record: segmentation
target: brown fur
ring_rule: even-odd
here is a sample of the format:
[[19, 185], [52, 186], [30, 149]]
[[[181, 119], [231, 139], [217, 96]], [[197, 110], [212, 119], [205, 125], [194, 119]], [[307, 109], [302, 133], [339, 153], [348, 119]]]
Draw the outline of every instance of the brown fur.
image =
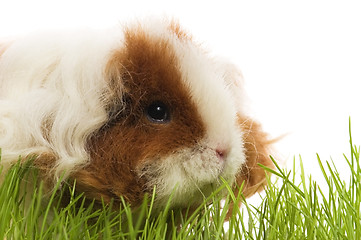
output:
[[[128, 29], [125, 34], [125, 48], [115, 52], [109, 63], [107, 70], [109, 74], [110, 88], [114, 89], [109, 111], [119, 112], [115, 122], [110, 123], [91, 139], [89, 146], [91, 161], [88, 166], [74, 174], [78, 184], [78, 190], [85, 191], [88, 196], [98, 198], [103, 197], [107, 202], [111, 197], [118, 199], [121, 194], [129, 202], [136, 205], [141, 200], [144, 193], [146, 179], [138, 178], [137, 169], [149, 159], [157, 159], [173, 153], [179, 149], [196, 144], [197, 140], [203, 137], [205, 130], [203, 124], [195, 106], [190, 100], [189, 90], [182, 83], [181, 76], [177, 68], [177, 62], [171, 46], [166, 40], [151, 38], [140, 29]], [[151, 123], [144, 114], [145, 107], [157, 100], [164, 102], [171, 109], [171, 122], [164, 124]]]
[[187, 32], [182, 29], [180, 25], [177, 21], [173, 20], [170, 24], [169, 27], [170, 30], [175, 33], [179, 40], [180, 39], [185, 41], [189, 41], [193, 39], [192, 38]]
[[[249, 197], [258, 192], [263, 190], [267, 183], [266, 179], [267, 173], [259, 164], [270, 168], [274, 168], [273, 163], [270, 158], [270, 147], [273, 141], [269, 140], [267, 135], [262, 129], [260, 124], [244, 116], [239, 114], [238, 117], [238, 122], [240, 126], [244, 133], [243, 138], [246, 158], [246, 162], [245, 164], [238, 173], [236, 177], [236, 181], [234, 185], [233, 190], [236, 196], [239, 194], [239, 190], [243, 183], [242, 194], [245, 198]], [[228, 220], [231, 216], [234, 208], [234, 204], [239, 205], [242, 203], [231, 203], [229, 210], [228, 210], [226, 219]]]
[[273, 142], [268, 139], [267, 134], [262, 131], [260, 124], [244, 117], [239, 116], [238, 120], [241, 127], [244, 133], [244, 143], [246, 158], [246, 163], [238, 174], [236, 182], [239, 187], [244, 182], [243, 194], [246, 198], [250, 196], [257, 192], [262, 190], [266, 183], [266, 173], [264, 169], [257, 164], [261, 164], [268, 167], [273, 168], [273, 164], [270, 158], [270, 144]]

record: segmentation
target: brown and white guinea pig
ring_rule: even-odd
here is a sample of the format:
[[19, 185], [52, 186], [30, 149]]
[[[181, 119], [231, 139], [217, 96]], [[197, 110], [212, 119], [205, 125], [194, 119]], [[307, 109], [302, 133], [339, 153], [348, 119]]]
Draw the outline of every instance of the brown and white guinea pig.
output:
[[257, 163], [272, 167], [268, 152], [269, 140], [258, 124], [244, 114], [242, 104], [242, 76], [234, 66], [211, 56], [173, 21], [149, 19], [143, 22], [106, 30], [86, 30], [61, 34], [55, 33], [32, 35], [2, 44], [0, 48], [0, 147], [2, 151], [2, 164], [5, 171], [21, 157], [24, 161], [30, 156], [36, 156], [33, 164], [43, 172], [42, 176], [55, 182], [64, 174], [69, 181], [76, 180], [77, 190], [91, 198], [118, 201], [122, 195], [134, 207], [141, 202], [144, 195], [156, 189], [155, 207], [162, 208], [173, 192], [172, 207], [183, 207], [200, 202], [222, 183], [221, 176], [234, 186], [234, 192], [245, 180], [244, 195], [249, 196], [261, 189], [265, 183], [265, 172]]

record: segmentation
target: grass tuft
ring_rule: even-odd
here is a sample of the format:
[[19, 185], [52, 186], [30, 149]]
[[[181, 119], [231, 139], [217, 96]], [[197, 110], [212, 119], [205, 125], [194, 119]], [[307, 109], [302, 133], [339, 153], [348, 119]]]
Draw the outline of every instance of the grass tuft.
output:
[[[276, 169], [263, 168], [267, 171], [273, 173], [273, 177], [267, 179], [269, 186], [261, 196], [261, 204], [256, 206], [245, 200], [241, 194], [235, 196], [230, 187], [224, 180], [222, 186], [200, 206], [194, 210], [183, 211], [171, 209], [167, 206], [163, 210], [155, 215], [153, 207], [154, 194], [145, 198], [143, 204], [135, 211], [123, 200], [119, 209], [115, 212], [111, 206], [103, 204], [101, 208], [96, 208], [94, 202], [89, 203], [82, 195], [75, 195], [73, 186], [58, 186], [58, 190], [45, 197], [42, 182], [33, 186], [30, 182], [37, 182], [37, 171], [31, 168], [31, 160], [24, 164], [16, 164], [8, 171], [3, 182], [0, 187], [0, 239], [186, 239], [361, 239], [361, 199], [361, 185], [360, 148], [353, 145], [350, 124], [350, 148], [351, 152], [349, 156], [344, 155], [344, 159], [350, 173], [349, 179], [342, 179], [332, 160], [323, 162], [317, 154], [318, 165], [326, 182], [326, 187], [318, 185], [310, 176], [306, 176], [302, 159], [300, 156], [297, 163], [295, 157], [292, 170], [282, 169], [272, 157]], [[64, 206], [60, 200], [63, 193], [71, 196], [68, 204]], [[228, 194], [223, 201], [216, 193], [224, 189], [228, 189]], [[232, 206], [232, 202], [243, 201], [242, 207]], [[228, 211], [233, 211], [230, 220], [225, 224]], [[297, 169], [301, 171], [296, 175]], [[212, 205], [207, 204], [212, 201]]]

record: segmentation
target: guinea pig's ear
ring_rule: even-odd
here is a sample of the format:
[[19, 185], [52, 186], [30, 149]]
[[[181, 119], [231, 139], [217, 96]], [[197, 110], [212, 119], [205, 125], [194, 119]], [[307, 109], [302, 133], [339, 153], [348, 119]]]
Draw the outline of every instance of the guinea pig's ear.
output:
[[[264, 187], [266, 183], [266, 177], [267, 173], [259, 164], [263, 165], [270, 168], [274, 167], [273, 163], [270, 158], [270, 147], [273, 142], [272, 140], [269, 140], [267, 135], [261, 128], [260, 124], [246, 117], [238, 116], [238, 121], [243, 133], [243, 139], [246, 158], [246, 162], [237, 174], [236, 183], [237, 184], [236, 188], [240, 186], [244, 183], [242, 192], [245, 197], [249, 197], [255, 193], [261, 191]], [[234, 190], [238, 193], [237, 189]]]
[[248, 112], [248, 97], [245, 91], [244, 90], [244, 79], [241, 70], [235, 65], [227, 60], [220, 58], [219, 57], [216, 61], [219, 72], [222, 74], [224, 81], [227, 87], [231, 94], [238, 112]]

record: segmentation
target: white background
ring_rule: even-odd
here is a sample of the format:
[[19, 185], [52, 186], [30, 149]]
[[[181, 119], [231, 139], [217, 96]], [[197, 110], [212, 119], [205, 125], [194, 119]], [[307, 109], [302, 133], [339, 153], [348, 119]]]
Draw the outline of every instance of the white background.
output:
[[245, 78], [246, 91], [250, 100], [249, 109], [250, 113], [263, 124], [264, 128], [273, 137], [288, 134], [275, 145], [277, 160], [286, 163], [292, 163], [293, 157], [301, 154], [307, 173], [312, 173], [314, 179], [318, 179], [316, 153], [319, 153], [322, 159], [329, 160], [331, 155], [341, 172], [348, 174], [342, 154], [349, 154], [348, 135], [348, 117], [352, 119], [354, 141], [357, 145], [361, 145], [361, 96], [360, 92], [361, 72], [361, 1], [325, 1], [313, 0], [293, 1], [289, 0], [263, 1], [176, 1], [114, 1], [103, 0], [97, 1], [85, 1], [65, 0], [61, 1], [17, 0], [0, 0], [0, 37], [36, 31], [40, 29], [71, 28], [79, 26], [89, 26], [95, 28], [114, 25], [122, 21], [150, 15], [163, 15], [174, 17], [201, 42], [215, 53], [231, 60], [242, 70]]

